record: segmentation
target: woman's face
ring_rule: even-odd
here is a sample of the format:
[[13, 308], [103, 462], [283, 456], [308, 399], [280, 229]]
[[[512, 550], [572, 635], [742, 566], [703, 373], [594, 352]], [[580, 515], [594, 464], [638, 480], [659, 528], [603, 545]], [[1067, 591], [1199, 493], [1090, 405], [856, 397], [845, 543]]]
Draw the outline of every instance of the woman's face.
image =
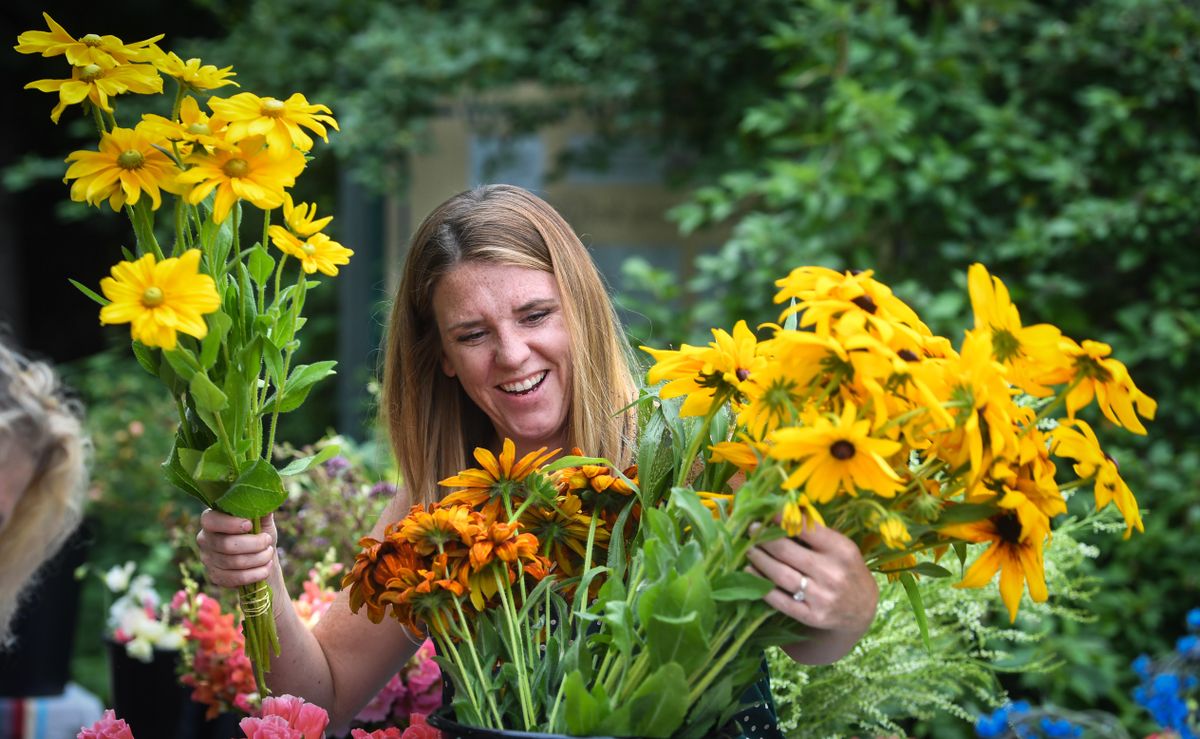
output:
[[6, 454], [0, 454], [0, 488], [0, 533], [4, 530], [11, 520], [14, 511], [33, 479], [35, 468], [33, 459], [21, 449], [10, 448]]
[[540, 447], [559, 448], [564, 447], [570, 404], [571, 370], [570, 340], [562, 310], [562, 299], [552, 273], [514, 266], [467, 262], [460, 264], [438, 282], [433, 293], [433, 308], [441, 338], [443, 372], [459, 380], [466, 394], [490, 417], [498, 437], [512, 439], [522, 454]]

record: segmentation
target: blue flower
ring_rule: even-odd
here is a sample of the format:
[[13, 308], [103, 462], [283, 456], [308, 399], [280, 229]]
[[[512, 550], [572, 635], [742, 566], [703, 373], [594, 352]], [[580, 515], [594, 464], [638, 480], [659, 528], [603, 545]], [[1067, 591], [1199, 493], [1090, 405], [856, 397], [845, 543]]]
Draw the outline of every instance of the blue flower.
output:
[[1196, 630], [1200, 630], [1200, 608], [1194, 608], [1187, 613], [1187, 625], [1189, 629]]
[[1011, 703], [1009, 706], [1009, 710], [1013, 713], [1019, 714], [1023, 713], [1027, 713], [1031, 710], [1031, 706], [1028, 701], [1022, 700]]
[[1180, 655], [1187, 656], [1191, 654], [1197, 650], [1197, 646], [1200, 645], [1200, 638], [1196, 635], [1188, 635], [1178, 639], [1176, 645], [1176, 650]]
[[1151, 663], [1149, 656], [1145, 654], [1140, 654], [1132, 663], [1132, 669], [1137, 676], [1143, 680], [1149, 679]]
[[1043, 717], [1040, 722], [1040, 726], [1042, 731], [1046, 737], [1078, 737], [1082, 735], [1082, 728], [1073, 724], [1069, 721], [1065, 719], [1053, 719], [1049, 717]]

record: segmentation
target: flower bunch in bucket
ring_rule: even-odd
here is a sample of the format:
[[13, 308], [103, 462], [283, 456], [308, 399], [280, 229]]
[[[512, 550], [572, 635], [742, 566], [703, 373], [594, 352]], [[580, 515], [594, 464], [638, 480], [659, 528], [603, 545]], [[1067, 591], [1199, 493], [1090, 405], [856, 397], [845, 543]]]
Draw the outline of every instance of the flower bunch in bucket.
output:
[[452, 705], [457, 720], [472, 726], [588, 735], [701, 737], [735, 723], [741, 694], [760, 676], [763, 648], [804, 639], [795, 621], [763, 602], [804, 601], [805, 580], [786, 593], [748, 568], [747, 552], [753, 545], [828, 525], [855, 541], [869, 567], [903, 582], [923, 635], [922, 578], [961, 576], [961, 587], [983, 587], [999, 574], [1000, 597], [1014, 621], [1026, 588], [1034, 602], [1048, 598], [1042, 559], [1045, 544], [1073, 489], [1092, 487], [1097, 509], [1115, 505], [1126, 522], [1126, 536], [1144, 527], [1136, 500], [1083, 414], [1094, 404], [1109, 425], [1142, 434], [1156, 407], [1102, 342], [1072, 340], [1051, 324], [1025, 325], [1004, 284], [977, 263], [967, 272], [974, 324], [956, 344], [932, 333], [919, 316], [871, 273], [801, 267], [779, 281], [780, 322], [752, 330], [742, 321], [707, 345], [653, 350], [648, 389], [638, 403], [637, 467], [621, 471], [611, 461], [539, 450], [519, 459], [507, 440], [499, 457], [482, 448], [474, 453], [479, 466], [442, 482], [456, 490], [434, 506], [417, 505], [378, 540], [368, 538], [345, 582], [354, 610], [365, 607], [372, 621], [395, 618], [413, 632], [428, 627], [455, 692]]
[[[91, 33], [77, 37], [43, 13], [48, 29], [23, 32], [17, 39], [16, 51], [61, 59], [60, 77], [29, 82], [25, 87], [58, 94], [51, 116], [56, 124], [67, 109], [78, 105], [95, 124], [98, 147], [69, 154], [65, 177], [73, 200], [126, 212], [136, 239], [96, 292], [76, 282], [77, 287], [100, 305], [101, 324], [130, 324], [133, 354], [145, 370], [160, 379], [174, 399], [180, 417], [174, 445], [163, 467], [170, 482], [209, 506], [256, 522], [286, 499], [281, 477], [301, 471], [321, 458], [300, 459], [279, 470], [270, 461], [279, 416], [300, 407], [315, 384], [333, 372], [334, 362], [295, 363], [307, 292], [320, 284], [313, 275], [335, 276], [353, 253], [325, 233], [331, 217], [318, 217], [315, 204], [295, 202], [288, 191], [306, 168], [316, 137], [338, 127], [327, 106], [309, 103], [300, 92], [281, 98], [242, 92], [226, 97], [217, 93], [235, 85], [233, 69], [182, 58], [157, 46], [162, 35], [129, 44], [114, 36]], [[267, 585], [260, 583], [243, 588], [241, 602], [247, 650], [260, 688], [277, 644]], [[126, 122], [118, 116], [117, 98], [128, 94], [159, 95], [167, 78], [175, 88], [160, 110]]]

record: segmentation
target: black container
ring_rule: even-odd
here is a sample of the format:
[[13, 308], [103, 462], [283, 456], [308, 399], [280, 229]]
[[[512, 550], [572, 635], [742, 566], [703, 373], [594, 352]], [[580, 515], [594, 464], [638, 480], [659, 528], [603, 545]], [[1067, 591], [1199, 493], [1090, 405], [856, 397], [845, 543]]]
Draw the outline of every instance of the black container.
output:
[[[440, 730], [446, 739], [500, 739], [504, 738], [521, 739], [580, 739], [566, 735], [474, 727], [461, 724], [453, 719], [452, 709], [447, 706], [442, 706], [427, 717], [428, 724]], [[620, 739], [615, 737], [592, 737], [589, 739]]]
[[85, 562], [89, 537], [81, 531], [73, 535], [59, 552], [44, 564], [31, 591], [15, 616], [12, 630], [17, 644], [11, 649], [0, 653], [0, 697], [21, 698], [56, 696], [63, 693], [70, 676], [70, 667], [82, 584], [75, 577], [75, 570]]
[[207, 707], [190, 699], [192, 688], [180, 684], [177, 675], [178, 651], [155, 649], [151, 663], [146, 663], [128, 656], [123, 645], [107, 640], [111, 682], [112, 704], [117, 717], [127, 721], [136, 739], [227, 739], [239, 735], [237, 714], [224, 712], [210, 720], [205, 719]]

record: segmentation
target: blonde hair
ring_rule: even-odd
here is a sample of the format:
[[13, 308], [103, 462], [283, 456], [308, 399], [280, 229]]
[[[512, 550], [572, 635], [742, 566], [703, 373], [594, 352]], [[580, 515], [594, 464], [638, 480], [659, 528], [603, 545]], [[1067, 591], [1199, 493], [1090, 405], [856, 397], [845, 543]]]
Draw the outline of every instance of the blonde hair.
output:
[[457, 380], [440, 372], [441, 341], [433, 311], [433, 292], [440, 279], [464, 261], [516, 266], [553, 273], [562, 298], [564, 320], [570, 337], [572, 372], [567, 444], [625, 465], [629, 454], [633, 415], [625, 408], [636, 398], [629, 345], [624, 339], [601, 276], [582, 243], [561, 216], [543, 200], [520, 187], [491, 185], [460, 193], [436, 208], [415, 232], [391, 314], [385, 365], [381, 410], [400, 469], [414, 502], [431, 502], [440, 498], [436, 482], [465, 468], [474, 447], [495, 445], [493, 429], [488, 417], [468, 397]]
[[0, 342], [0, 475], [18, 455], [27, 455], [34, 463], [34, 476], [15, 507], [11, 518], [0, 532], [0, 648], [11, 645], [11, 621], [40, 565], [58, 550], [80, 522], [86, 483], [86, 442], [81, 427], [78, 407], [65, 398], [54, 371], [47, 364], [28, 360]]

